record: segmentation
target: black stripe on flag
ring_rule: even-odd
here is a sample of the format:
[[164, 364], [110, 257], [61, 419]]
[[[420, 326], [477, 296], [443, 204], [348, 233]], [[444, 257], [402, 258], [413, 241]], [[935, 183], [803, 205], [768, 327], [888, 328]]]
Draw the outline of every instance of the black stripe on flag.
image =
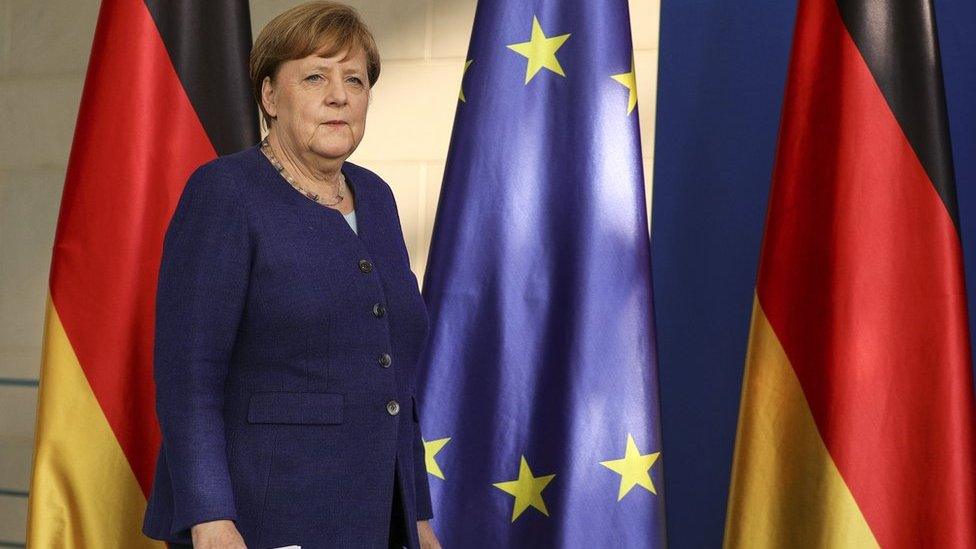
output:
[[934, 7], [930, 0], [837, 0], [842, 19], [925, 170], [943, 201], [959, 232], [959, 220], [942, 71], [941, 66]]
[[158, 28], [179, 78], [200, 120], [218, 155], [233, 153], [257, 143], [259, 137], [257, 108], [250, 91], [250, 81], [248, 73], [248, 58], [252, 43], [248, 0], [144, 0]]

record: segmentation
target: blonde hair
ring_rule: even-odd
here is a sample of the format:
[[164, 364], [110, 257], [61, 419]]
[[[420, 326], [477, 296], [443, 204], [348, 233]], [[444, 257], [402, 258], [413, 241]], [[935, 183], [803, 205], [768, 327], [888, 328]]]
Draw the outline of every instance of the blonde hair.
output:
[[259, 106], [266, 126], [270, 128], [273, 118], [267, 113], [262, 102], [262, 83], [267, 76], [273, 80], [280, 65], [286, 61], [303, 58], [313, 54], [329, 57], [347, 50], [347, 57], [361, 50], [365, 53], [369, 88], [374, 85], [380, 75], [380, 58], [373, 36], [354, 8], [337, 2], [327, 1], [312, 1], [291, 8], [275, 17], [261, 30], [250, 53], [249, 68], [253, 95]]

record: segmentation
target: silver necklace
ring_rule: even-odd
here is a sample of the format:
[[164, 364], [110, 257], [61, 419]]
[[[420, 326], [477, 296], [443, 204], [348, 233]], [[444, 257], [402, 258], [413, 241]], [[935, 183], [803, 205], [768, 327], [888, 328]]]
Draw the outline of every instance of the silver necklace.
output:
[[304, 188], [295, 181], [276, 157], [271, 148], [267, 135], [261, 142], [261, 150], [284, 179], [296, 189], [308, 198], [327, 207], [334, 207], [341, 203], [344, 198], [342, 191], [342, 182], [338, 187], [336, 196], [334, 198], [334, 202], [328, 202], [321, 200], [319, 194]]

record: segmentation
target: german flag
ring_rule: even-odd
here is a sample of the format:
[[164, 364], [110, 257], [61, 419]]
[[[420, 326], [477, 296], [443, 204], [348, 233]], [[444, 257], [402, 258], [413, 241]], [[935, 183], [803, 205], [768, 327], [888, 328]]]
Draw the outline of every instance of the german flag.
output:
[[146, 0], [104, 0], [101, 6], [68, 167], [53, 251], [46, 317], [33, 468], [29, 502], [28, 545], [39, 548], [96, 547], [140, 547], [154, 543], [140, 533], [160, 439], [154, 408], [152, 360], [156, 284], [164, 233], [189, 174], [207, 160], [254, 145], [258, 138], [257, 114], [249, 90], [247, 59], [251, 44], [249, 8], [246, 0], [213, 2]]
[[933, 4], [930, 0], [800, 0], [756, 292], [739, 421], [725, 539], [726, 547], [976, 547], [976, 420], [958, 214]]

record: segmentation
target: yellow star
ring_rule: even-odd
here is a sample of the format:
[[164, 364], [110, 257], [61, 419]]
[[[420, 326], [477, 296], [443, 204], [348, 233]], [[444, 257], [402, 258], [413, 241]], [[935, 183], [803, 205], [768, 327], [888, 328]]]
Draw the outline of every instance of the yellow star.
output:
[[634, 64], [632, 59], [631, 71], [627, 73], [613, 75], [610, 77], [629, 89], [628, 114], [632, 112], [637, 103], [637, 88]]
[[461, 87], [459, 93], [459, 100], [462, 102], [466, 102], [466, 99], [464, 95], [463, 84], [464, 75], [465, 75], [468, 69], [473, 62], [473, 60], [467, 60], [464, 67], [462, 75], [462, 82]]
[[628, 434], [626, 446], [625, 458], [599, 462], [604, 466], [621, 475], [621, 480], [618, 493], [618, 502], [636, 485], [641, 486], [656, 495], [656, 491], [650, 476], [650, 469], [659, 457], [660, 451], [645, 455], [641, 455], [632, 436]]
[[564, 71], [555, 55], [556, 51], [563, 45], [570, 36], [569, 34], [552, 37], [546, 37], [536, 17], [534, 15], [530, 41], [510, 45], [506, 47], [522, 55], [528, 59], [525, 81], [526, 85], [543, 68], [549, 69], [559, 75], [565, 77]]
[[425, 458], [426, 468], [428, 473], [445, 480], [444, 474], [435, 459], [436, 456], [451, 439], [449, 437], [427, 441], [423, 441], [425, 452]]
[[512, 518], [512, 523], [530, 506], [534, 507], [548, 517], [549, 515], [541, 494], [546, 485], [556, 476], [555, 474], [538, 477], [534, 477], [527, 463], [526, 459], [522, 456], [517, 480], [495, 483], [494, 486], [515, 497]]

